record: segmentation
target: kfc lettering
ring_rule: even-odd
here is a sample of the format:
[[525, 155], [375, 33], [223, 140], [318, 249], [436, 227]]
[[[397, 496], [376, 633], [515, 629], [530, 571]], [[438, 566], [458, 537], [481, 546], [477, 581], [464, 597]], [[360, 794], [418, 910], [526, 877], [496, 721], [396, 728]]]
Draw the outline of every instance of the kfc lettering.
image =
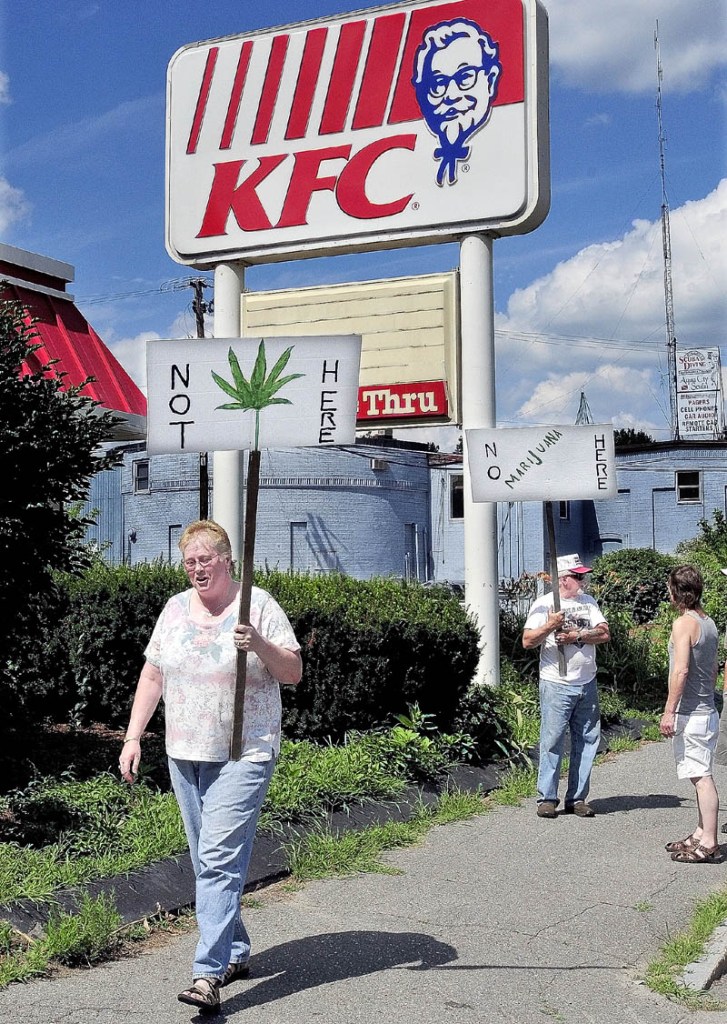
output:
[[[328, 191], [335, 194], [339, 209], [346, 214], [357, 219], [369, 219], [387, 217], [401, 212], [412, 199], [412, 193], [385, 203], [376, 203], [370, 200], [366, 191], [366, 182], [371, 169], [382, 154], [398, 149], [412, 151], [416, 143], [416, 135], [400, 135], [372, 142], [351, 157], [351, 145], [328, 147], [318, 150], [308, 150], [295, 154], [284, 154], [259, 158], [258, 165], [247, 177], [240, 178], [244, 165], [250, 161], [240, 160], [216, 164], [214, 177], [198, 238], [226, 235], [229, 215], [233, 214], [238, 226], [245, 231], [257, 231], [266, 229], [306, 225], [310, 201], [315, 192]], [[268, 217], [256, 189], [284, 163], [291, 167], [291, 156], [293, 162], [281, 216], [274, 225]], [[322, 170], [321, 165], [328, 162], [338, 162], [340, 170]]]

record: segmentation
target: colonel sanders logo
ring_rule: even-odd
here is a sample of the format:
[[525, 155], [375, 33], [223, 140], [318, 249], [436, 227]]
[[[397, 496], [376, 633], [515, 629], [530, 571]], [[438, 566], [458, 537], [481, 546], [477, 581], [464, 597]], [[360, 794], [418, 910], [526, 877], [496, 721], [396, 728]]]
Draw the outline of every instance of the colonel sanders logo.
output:
[[434, 157], [441, 162], [437, 170], [437, 184], [455, 184], [457, 177], [457, 164], [470, 158], [469, 140], [487, 122], [496, 93], [502, 68], [499, 58], [499, 46], [474, 22], [464, 19], [440, 23], [427, 30], [415, 56], [413, 83], [418, 103], [428, 127], [438, 138], [440, 145], [434, 152]]

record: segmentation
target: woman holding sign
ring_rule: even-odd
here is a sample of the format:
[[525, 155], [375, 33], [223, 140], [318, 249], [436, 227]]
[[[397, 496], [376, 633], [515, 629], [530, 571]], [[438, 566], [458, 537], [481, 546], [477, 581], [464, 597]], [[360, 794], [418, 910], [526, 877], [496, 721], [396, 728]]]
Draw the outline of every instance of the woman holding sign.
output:
[[[178, 995], [180, 1001], [214, 1013], [220, 1006], [219, 988], [249, 974], [250, 941], [241, 917], [240, 906], [258, 817], [280, 748], [281, 716], [280, 684], [297, 685], [303, 672], [299, 646], [287, 617], [271, 595], [253, 586], [249, 623], [236, 623], [241, 586], [232, 578], [231, 544], [226, 531], [213, 521], [201, 520], [188, 525], [178, 542], [191, 587], [169, 599], [154, 628], [145, 657], [119, 762], [123, 778], [133, 783], [140, 764], [142, 735], [162, 696], [165, 704], [166, 744], [172, 785], [182, 814], [196, 880], [196, 915], [200, 934], [192, 970], [193, 984]], [[248, 653], [241, 756], [238, 761], [230, 758], [238, 649]]]

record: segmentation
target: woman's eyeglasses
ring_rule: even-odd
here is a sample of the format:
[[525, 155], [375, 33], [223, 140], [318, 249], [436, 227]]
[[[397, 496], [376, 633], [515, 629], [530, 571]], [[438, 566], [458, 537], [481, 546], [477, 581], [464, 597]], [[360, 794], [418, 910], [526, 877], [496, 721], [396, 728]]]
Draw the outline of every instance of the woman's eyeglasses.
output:
[[183, 564], [186, 571], [193, 571], [197, 565], [198, 566], [203, 569], [207, 567], [215, 561], [219, 560], [220, 556], [218, 555], [205, 555], [195, 559], [193, 558], [184, 559]]

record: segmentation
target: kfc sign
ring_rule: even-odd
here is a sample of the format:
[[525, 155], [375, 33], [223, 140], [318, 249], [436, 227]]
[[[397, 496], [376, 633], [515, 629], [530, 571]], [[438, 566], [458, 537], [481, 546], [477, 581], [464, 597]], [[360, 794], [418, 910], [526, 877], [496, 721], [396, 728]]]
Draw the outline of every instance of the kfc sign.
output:
[[548, 208], [546, 16], [538, 0], [431, 0], [405, 3], [372, 11], [186, 46], [171, 59], [168, 74], [167, 179], [167, 248], [179, 262], [196, 265], [235, 259], [258, 262], [301, 256], [453, 239], [474, 231], [520, 234], [539, 225]]

